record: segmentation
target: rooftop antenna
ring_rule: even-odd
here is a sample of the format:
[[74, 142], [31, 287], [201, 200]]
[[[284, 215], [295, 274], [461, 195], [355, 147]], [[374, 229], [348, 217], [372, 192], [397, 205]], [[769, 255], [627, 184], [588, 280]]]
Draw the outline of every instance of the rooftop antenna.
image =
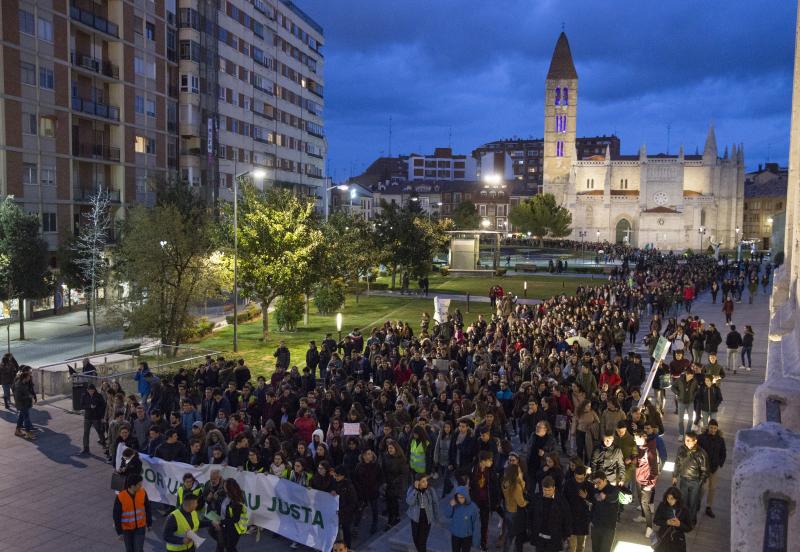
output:
[[389, 139], [388, 146], [388, 157], [392, 157], [392, 117], [390, 114], [389, 120], [389, 124], [388, 139]]
[[562, 28], [562, 32], [565, 32], [565, 22], [562, 21], [561, 28]]
[[452, 146], [452, 127], [453, 126], [449, 127], [448, 140], [448, 148], [451, 148]]
[[670, 148], [670, 140], [671, 124], [667, 123], [667, 139], [666, 154], [669, 154]]
[[771, 150], [771, 143], [768, 143], [767, 151], [766, 162], [768, 163], [770, 162]]

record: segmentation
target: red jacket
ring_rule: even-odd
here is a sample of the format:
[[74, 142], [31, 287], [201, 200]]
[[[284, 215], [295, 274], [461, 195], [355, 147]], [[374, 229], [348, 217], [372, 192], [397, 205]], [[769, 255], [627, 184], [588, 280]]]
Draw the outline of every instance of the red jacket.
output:
[[694, 300], [694, 288], [690, 286], [685, 286], [683, 290], [683, 297], [685, 301], [689, 301]]
[[609, 389], [610, 390], [618, 386], [622, 383], [621, 377], [615, 372], [605, 371], [601, 373], [599, 380], [599, 384], [601, 387], [604, 383], [608, 383]]
[[295, 419], [293, 423], [298, 433], [301, 442], [307, 445], [312, 442], [312, 435], [317, 426], [317, 421], [312, 417], [301, 416]]
[[410, 378], [412, 374], [410, 367], [406, 366], [404, 370], [400, 363], [394, 368], [394, 378], [396, 386], [401, 386], [405, 384]]
[[635, 475], [637, 483], [649, 490], [655, 487], [658, 477], [658, 455], [656, 447], [655, 439], [647, 441], [645, 446], [638, 448], [638, 453], [636, 470]]

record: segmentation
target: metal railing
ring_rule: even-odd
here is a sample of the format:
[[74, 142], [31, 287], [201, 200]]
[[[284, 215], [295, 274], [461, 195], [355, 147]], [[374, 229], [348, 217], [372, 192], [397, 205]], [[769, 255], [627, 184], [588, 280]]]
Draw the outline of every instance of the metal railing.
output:
[[119, 121], [119, 107], [73, 96], [71, 102], [72, 110], [108, 119], [115, 121]]
[[72, 51], [70, 55], [71, 63], [76, 66], [82, 68], [116, 79], [119, 79], [119, 67], [111, 62], [99, 59]]
[[70, 5], [70, 16], [73, 20], [78, 21], [83, 24], [105, 33], [119, 39], [119, 27], [106, 19], [91, 12], [81, 9], [74, 5]]
[[73, 145], [73, 155], [77, 157], [81, 157], [104, 160], [114, 162], [119, 162], [121, 157], [120, 148], [102, 144], [80, 143], [75, 142]]

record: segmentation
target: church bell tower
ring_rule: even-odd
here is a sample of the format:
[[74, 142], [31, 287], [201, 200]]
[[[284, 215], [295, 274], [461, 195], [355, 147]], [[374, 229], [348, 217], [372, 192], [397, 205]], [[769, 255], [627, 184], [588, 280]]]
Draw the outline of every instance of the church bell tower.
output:
[[574, 65], [568, 40], [564, 32], [561, 32], [555, 47], [546, 79], [544, 134], [543, 193], [552, 193], [559, 204], [564, 204], [572, 163], [576, 158], [576, 126], [578, 87], [578, 76]]

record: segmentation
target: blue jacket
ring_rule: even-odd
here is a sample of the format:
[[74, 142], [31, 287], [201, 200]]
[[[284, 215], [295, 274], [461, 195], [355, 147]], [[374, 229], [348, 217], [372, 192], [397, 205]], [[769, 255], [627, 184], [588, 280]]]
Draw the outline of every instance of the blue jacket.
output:
[[444, 516], [448, 523], [448, 528], [453, 536], [462, 538], [472, 535], [472, 542], [474, 547], [479, 547], [481, 538], [479, 509], [474, 503], [470, 501], [469, 492], [465, 487], [460, 486], [455, 489], [453, 497], [454, 499], [456, 494], [460, 494], [466, 498], [465, 504], [456, 504], [456, 506], [451, 506], [449, 500], [446, 502]]
[[181, 420], [184, 431], [187, 438], [192, 434], [192, 427], [195, 421], [202, 421], [200, 414], [195, 409], [190, 412], [181, 412]]
[[439, 521], [439, 506], [437, 494], [431, 486], [420, 493], [413, 485], [408, 489], [406, 497], [406, 504], [408, 505], [407, 516], [416, 523], [419, 519], [420, 510], [424, 507], [429, 524], [432, 526]]
[[150, 379], [152, 376], [152, 372], [148, 369], [146, 369], [141, 371], [137, 371], [134, 376], [134, 379], [137, 383], [137, 387], [138, 393], [142, 396], [149, 395], [151, 390], [151, 386]]
[[662, 463], [667, 461], [667, 451], [665, 443], [662, 437], [658, 435], [654, 435], [648, 436], [648, 440], [655, 440], [656, 446], [657, 451], [659, 456], [659, 462]]

